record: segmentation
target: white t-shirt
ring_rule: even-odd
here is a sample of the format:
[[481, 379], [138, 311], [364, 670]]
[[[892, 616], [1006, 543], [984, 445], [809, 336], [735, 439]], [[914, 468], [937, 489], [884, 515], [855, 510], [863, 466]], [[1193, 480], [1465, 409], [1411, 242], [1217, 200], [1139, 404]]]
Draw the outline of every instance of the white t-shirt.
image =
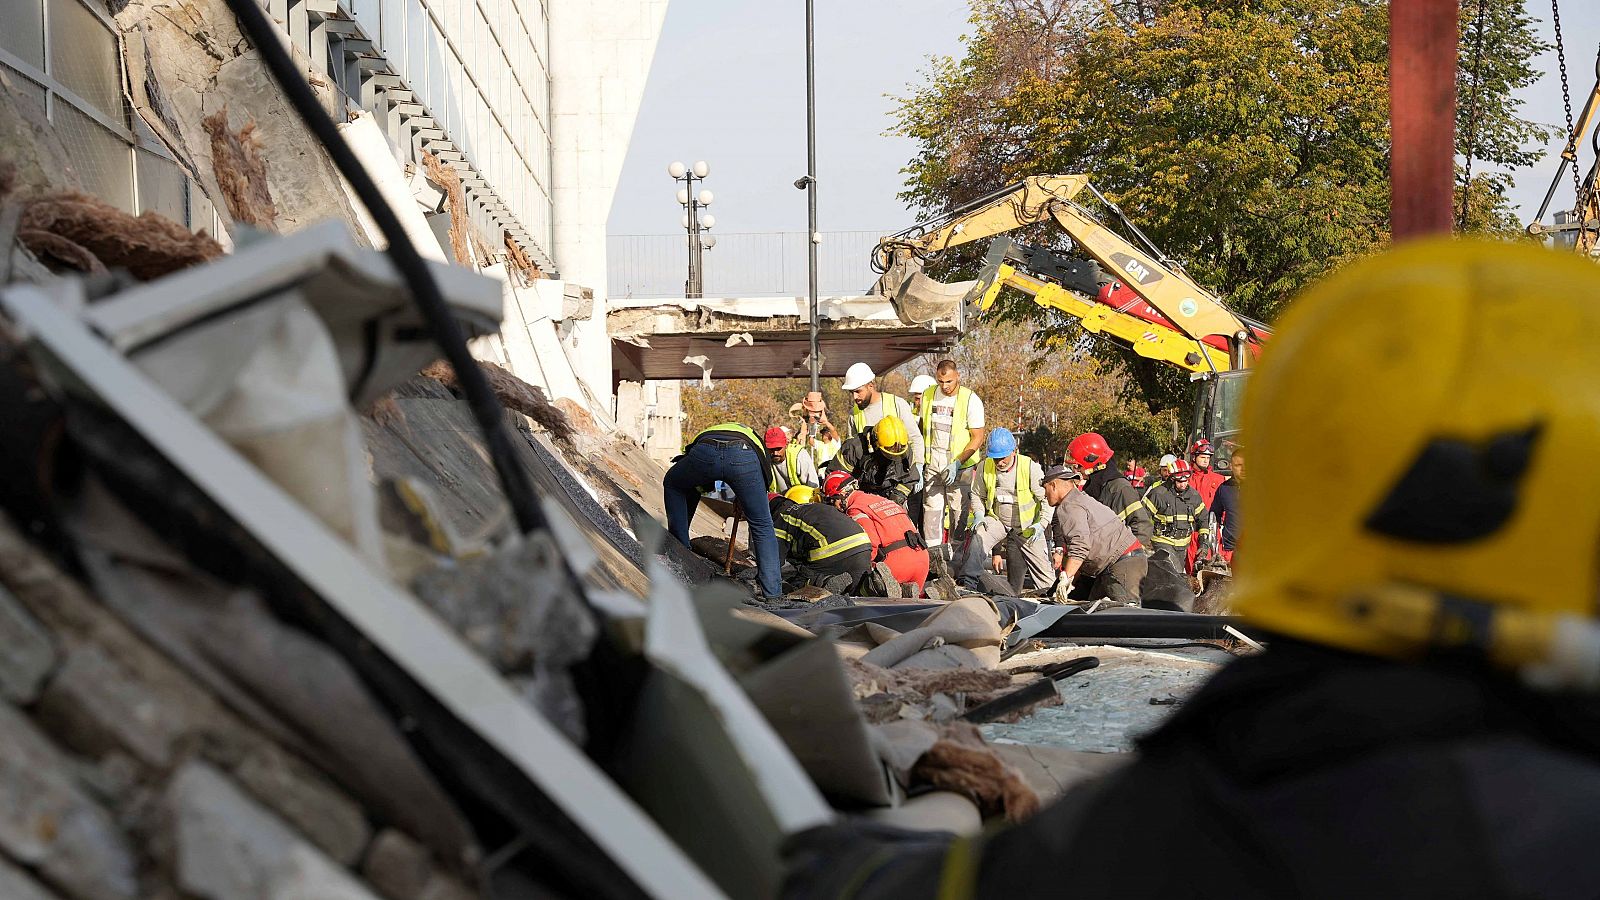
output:
[[[930, 413], [932, 422], [931, 435], [935, 449], [948, 452], [950, 448], [950, 436], [954, 422], [956, 400], [960, 397], [946, 395], [936, 387]], [[982, 401], [976, 393], [972, 393], [968, 403], [966, 425], [968, 429], [985, 427], [984, 408]]]

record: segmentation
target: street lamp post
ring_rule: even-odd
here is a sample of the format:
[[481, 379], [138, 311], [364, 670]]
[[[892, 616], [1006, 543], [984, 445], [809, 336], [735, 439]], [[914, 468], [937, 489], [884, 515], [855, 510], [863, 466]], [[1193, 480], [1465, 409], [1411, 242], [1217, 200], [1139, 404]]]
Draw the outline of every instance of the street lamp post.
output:
[[808, 193], [808, 225], [810, 388], [813, 395], [820, 399], [819, 305], [818, 294], [818, 245], [820, 241], [817, 216], [815, 93], [814, 0], [806, 0], [806, 93], [807, 115], [807, 173], [804, 180]]
[[688, 273], [684, 294], [688, 298], [702, 298], [704, 285], [703, 251], [715, 247], [715, 235], [704, 234], [715, 226], [715, 217], [709, 213], [701, 214], [701, 210], [713, 202], [713, 193], [706, 189], [696, 190], [696, 182], [702, 182], [709, 174], [709, 164], [702, 160], [688, 166], [676, 161], [669, 165], [668, 172], [673, 179], [685, 183], [677, 192], [677, 200], [684, 209], [682, 224], [688, 235]]

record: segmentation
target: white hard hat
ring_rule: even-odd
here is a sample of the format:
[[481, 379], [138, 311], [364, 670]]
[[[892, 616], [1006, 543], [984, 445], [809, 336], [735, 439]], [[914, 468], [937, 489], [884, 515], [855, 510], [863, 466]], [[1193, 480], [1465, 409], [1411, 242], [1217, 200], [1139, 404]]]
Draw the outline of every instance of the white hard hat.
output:
[[1170, 468], [1177, 460], [1176, 456], [1172, 454], [1166, 454], [1160, 458], [1158, 468]]
[[912, 379], [909, 390], [913, 396], [919, 396], [936, 384], [935, 380], [932, 376], [925, 374], [921, 374]]
[[851, 391], [861, 388], [875, 380], [876, 375], [868, 364], [859, 361], [849, 367], [844, 377], [842, 386], [844, 390]]

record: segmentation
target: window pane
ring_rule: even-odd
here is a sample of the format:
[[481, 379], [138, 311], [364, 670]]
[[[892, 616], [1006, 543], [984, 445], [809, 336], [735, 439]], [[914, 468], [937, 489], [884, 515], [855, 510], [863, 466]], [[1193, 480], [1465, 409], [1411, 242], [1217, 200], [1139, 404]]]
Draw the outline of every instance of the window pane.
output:
[[0, 64], [0, 73], [3, 73], [10, 88], [36, 101], [39, 107], [42, 116], [46, 103], [46, 91], [44, 87], [28, 78], [13, 68]]
[[51, 74], [66, 87], [118, 123], [127, 124], [120, 79], [120, 63], [116, 40], [110, 31], [77, 0], [50, 0], [50, 36]]
[[153, 211], [187, 227], [186, 177], [177, 164], [142, 150], [135, 152], [135, 158], [140, 212]]
[[15, 54], [23, 60], [35, 66], [40, 70], [44, 70], [44, 33], [42, 11], [42, 0], [0, 0], [0, 47]]
[[188, 186], [189, 210], [189, 219], [191, 230], [202, 230], [214, 237], [218, 237], [213, 206], [202, 190], [191, 182]]
[[53, 115], [58, 133], [67, 149], [73, 165], [86, 191], [130, 213], [134, 213], [131, 148], [126, 142], [79, 110], [58, 97], [54, 104]]

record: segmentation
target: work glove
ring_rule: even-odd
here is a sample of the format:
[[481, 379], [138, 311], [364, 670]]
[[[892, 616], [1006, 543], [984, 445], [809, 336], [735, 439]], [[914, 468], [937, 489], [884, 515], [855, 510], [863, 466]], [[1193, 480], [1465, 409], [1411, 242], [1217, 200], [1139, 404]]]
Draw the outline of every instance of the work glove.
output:
[[1023, 541], [1028, 541], [1032, 539], [1038, 531], [1035, 526], [1030, 525], [1022, 530], [1021, 534]]
[[1052, 601], [1056, 603], [1066, 603], [1070, 602], [1070, 596], [1073, 586], [1072, 580], [1065, 577], [1059, 577], [1052, 590]]
[[958, 483], [960, 468], [960, 463], [957, 461], [952, 461], [948, 466], [944, 474], [944, 484], [953, 486]]

